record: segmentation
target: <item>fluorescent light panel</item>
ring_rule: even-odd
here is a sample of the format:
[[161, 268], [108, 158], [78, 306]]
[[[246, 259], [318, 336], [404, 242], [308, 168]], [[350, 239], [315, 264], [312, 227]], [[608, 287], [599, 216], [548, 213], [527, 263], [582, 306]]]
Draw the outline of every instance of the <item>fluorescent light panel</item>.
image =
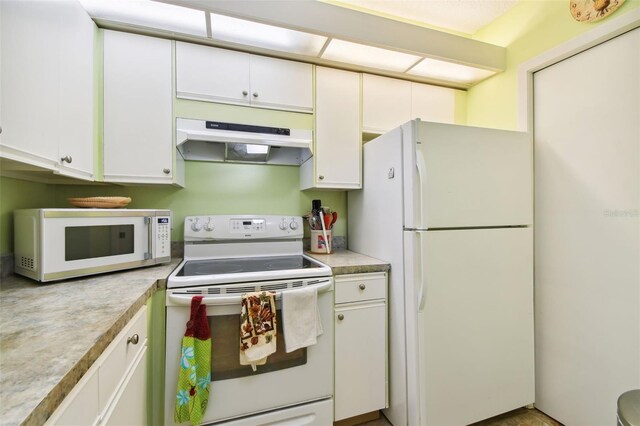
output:
[[79, 0], [83, 6], [92, 17], [151, 28], [198, 36], [206, 37], [206, 31], [205, 12], [175, 5], [146, 0]]
[[477, 82], [490, 76], [495, 74], [495, 72], [478, 68], [463, 65], [434, 59], [426, 58], [406, 72], [409, 74], [462, 83], [472, 83]]
[[412, 65], [418, 61], [421, 57], [413, 55], [391, 50], [360, 44], [350, 42], [338, 39], [332, 39], [322, 55], [323, 59], [347, 63], [398, 72], [403, 72]]
[[258, 47], [273, 50], [294, 53], [311, 56], [317, 56], [326, 41], [327, 37], [245, 20], [211, 13], [211, 22], [212, 38], [222, 41]]

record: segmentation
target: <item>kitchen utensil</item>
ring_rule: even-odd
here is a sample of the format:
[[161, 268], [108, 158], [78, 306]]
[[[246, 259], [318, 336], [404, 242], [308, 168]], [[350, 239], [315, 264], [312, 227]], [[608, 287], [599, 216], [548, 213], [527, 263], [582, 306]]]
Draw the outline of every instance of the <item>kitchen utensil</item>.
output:
[[323, 236], [326, 243], [326, 251], [329, 255], [331, 251], [330, 244], [327, 237], [327, 231], [325, 225], [325, 217], [323, 213], [322, 209], [319, 209], [320, 220], [322, 228]]
[[323, 212], [323, 221], [325, 229], [329, 230], [331, 226], [332, 220], [332, 215], [326, 214], [325, 216]]
[[334, 211], [333, 213], [332, 211], [332, 220], [330, 226], [331, 229], [333, 226], [336, 222], [338, 218], [338, 213]]

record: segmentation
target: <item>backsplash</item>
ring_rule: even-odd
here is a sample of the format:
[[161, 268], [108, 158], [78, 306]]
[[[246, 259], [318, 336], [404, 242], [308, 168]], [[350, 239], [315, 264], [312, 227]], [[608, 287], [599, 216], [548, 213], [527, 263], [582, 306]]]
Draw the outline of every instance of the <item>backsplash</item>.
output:
[[250, 214], [303, 215], [310, 211], [312, 199], [321, 199], [323, 204], [340, 214], [333, 231], [337, 235], [346, 236], [347, 196], [344, 191], [299, 191], [299, 168], [291, 166], [274, 166], [221, 163], [187, 162], [185, 166], [186, 186], [182, 189], [169, 186], [67, 185], [52, 185], [28, 182], [0, 176], [0, 214], [0, 255], [13, 252], [13, 210], [22, 208], [71, 207], [66, 198], [73, 197], [104, 196], [127, 196], [133, 198], [128, 208], [143, 208], [170, 209], [173, 213], [172, 241], [183, 241], [183, 222], [185, 216], [203, 214]]

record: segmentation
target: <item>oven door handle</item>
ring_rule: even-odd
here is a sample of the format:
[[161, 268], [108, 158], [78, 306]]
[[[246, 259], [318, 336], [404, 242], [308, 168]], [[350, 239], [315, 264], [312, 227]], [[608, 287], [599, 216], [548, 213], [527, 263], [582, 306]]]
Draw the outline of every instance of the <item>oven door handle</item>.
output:
[[[236, 295], [230, 296], [224, 295], [226, 296], [214, 296], [204, 297], [202, 301], [203, 304], [210, 306], [231, 305], [240, 303], [242, 298], [241, 295]], [[190, 305], [193, 297], [199, 294], [187, 295], [168, 294], [168, 299], [177, 305]], [[327, 280], [327, 281], [314, 287], [317, 289], [318, 293], [324, 292], [328, 290], [332, 287], [332, 280]], [[276, 300], [281, 299], [282, 290], [276, 293]]]

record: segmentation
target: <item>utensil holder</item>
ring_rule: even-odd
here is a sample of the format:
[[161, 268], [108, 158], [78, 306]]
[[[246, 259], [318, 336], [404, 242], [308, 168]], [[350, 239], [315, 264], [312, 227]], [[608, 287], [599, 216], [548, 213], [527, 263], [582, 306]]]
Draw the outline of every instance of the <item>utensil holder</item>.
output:
[[[322, 230], [311, 230], [311, 243], [310, 248], [312, 253], [327, 254], [327, 250], [326, 247], [327, 241], [325, 241]], [[329, 254], [333, 252], [332, 247], [332, 230], [328, 230], [326, 231], [328, 243], [331, 250]]]

